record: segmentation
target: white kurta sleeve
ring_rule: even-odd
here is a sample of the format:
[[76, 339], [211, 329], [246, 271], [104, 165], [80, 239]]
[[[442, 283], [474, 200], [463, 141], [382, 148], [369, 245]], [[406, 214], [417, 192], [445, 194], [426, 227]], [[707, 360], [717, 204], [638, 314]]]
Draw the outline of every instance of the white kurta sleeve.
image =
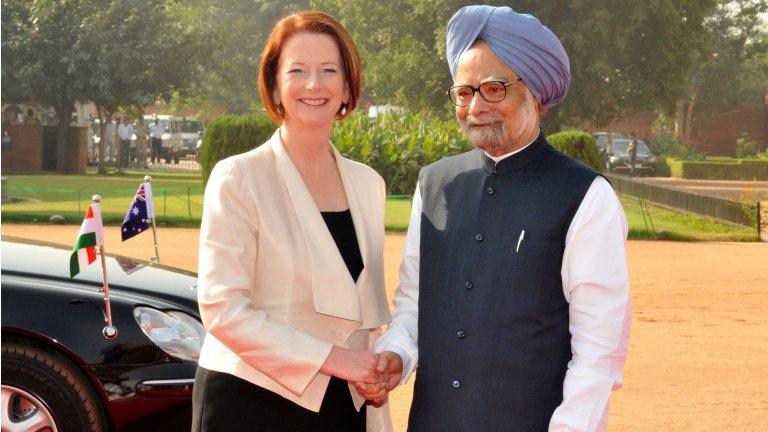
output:
[[554, 412], [549, 425], [549, 432], [603, 432], [606, 428], [610, 392], [621, 387], [623, 369], [626, 359], [630, 326], [630, 299], [625, 244], [628, 228], [625, 215], [614, 191], [604, 178], [598, 177], [592, 184], [573, 219], [567, 235], [561, 273], [565, 297], [569, 303], [572, 356], [564, 382], [563, 402]]
[[254, 284], [258, 231], [258, 217], [257, 204], [244, 198], [239, 176], [233, 172], [235, 168], [230, 161], [222, 161], [214, 168], [206, 188], [203, 215], [200, 234], [198, 299], [202, 321], [207, 331], [249, 365], [277, 382], [296, 395], [301, 395], [317, 374], [332, 347], [331, 343], [313, 337], [284, 322], [275, 320], [254, 305], [251, 299], [252, 291], [259, 289]]
[[418, 183], [413, 198], [410, 220], [406, 236], [404, 253], [399, 272], [399, 281], [394, 298], [395, 312], [385, 334], [378, 339], [374, 347], [374, 352], [391, 351], [400, 355], [404, 366], [402, 382], [406, 382], [414, 371], [418, 362], [418, 309], [419, 287], [420, 235], [420, 229], [422, 206]]

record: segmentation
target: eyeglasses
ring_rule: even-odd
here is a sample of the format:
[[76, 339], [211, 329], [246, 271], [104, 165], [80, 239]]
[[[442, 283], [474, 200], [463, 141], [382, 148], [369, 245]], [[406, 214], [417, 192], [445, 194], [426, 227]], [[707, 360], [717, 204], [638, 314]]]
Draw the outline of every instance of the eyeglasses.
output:
[[481, 84], [477, 87], [466, 85], [460, 85], [451, 87], [447, 92], [453, 104], [460, 107], [464, 107], [469, 106], [473, 98], [475, 92], [479, 92], [481, 96], [485, 101], [493, 103], [501, 101], [506, 97], [507, 87], [523, 80], [519, 77], [517, 80], [506, 83], [502, 81], [488, 81]]

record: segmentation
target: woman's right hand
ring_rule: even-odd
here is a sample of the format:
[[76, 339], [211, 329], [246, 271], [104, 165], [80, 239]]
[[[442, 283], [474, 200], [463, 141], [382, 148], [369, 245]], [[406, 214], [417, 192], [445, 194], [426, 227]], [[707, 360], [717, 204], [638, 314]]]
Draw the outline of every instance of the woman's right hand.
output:
[[347, 349], [339, 346], [334, 346], [330, 352], [320, 370], [321, 373], [343, 379], [350, 382], [363, 382], [371, 384], [377, 383], [379, 380], [376, 370], [377, 362], [377, 358], [375, 354], [369, 351], [359, 351]]

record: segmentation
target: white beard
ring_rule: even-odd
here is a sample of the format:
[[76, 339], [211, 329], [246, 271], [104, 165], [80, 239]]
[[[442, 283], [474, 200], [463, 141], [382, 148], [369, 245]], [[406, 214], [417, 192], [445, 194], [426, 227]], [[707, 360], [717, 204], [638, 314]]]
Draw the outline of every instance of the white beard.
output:
[[492, 154], [505, 154], [515, 148], [528, 144], [520, 142], [521, 138], [538, 129], [538, 120], [536, 104], [533, 95], [526, 88], [525, 97], [516, 117], [493, 119], [490, 125], [482, 127], [473, 126], [479, 123], [489, 123], [485, 119], [481, 121], [468, 116], [465, 124], [462, 128], [472, 143], [478, 148]]

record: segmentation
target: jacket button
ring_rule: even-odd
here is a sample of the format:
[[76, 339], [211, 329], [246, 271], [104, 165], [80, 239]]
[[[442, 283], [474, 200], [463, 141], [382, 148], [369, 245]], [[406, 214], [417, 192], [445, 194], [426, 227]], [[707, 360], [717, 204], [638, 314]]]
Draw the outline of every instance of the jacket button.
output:
[[482, 242], [484, 238], [483, 234], [479, 233], [475, 235], [475, 241], [480, 242]]
[[473, 288], [473, 283], [471, 281], [467, 281], [464, 283], [464, 287], [469, 290]]
[[456, 389], [460, 388], [461, 385], [459, 381], [458, 380], [454, 380], [453, 382], [452, 380], [452, 386], [455, 390]]
[[495, 193], [495, 189], [492, 187], [488, 187], [486, 191], [488, 195], [493, 195]]
[[459, 330], [457, 333], [457, 337], [461, 339], [465, 338], [467, 335], [465, 331], [463, 330]]

